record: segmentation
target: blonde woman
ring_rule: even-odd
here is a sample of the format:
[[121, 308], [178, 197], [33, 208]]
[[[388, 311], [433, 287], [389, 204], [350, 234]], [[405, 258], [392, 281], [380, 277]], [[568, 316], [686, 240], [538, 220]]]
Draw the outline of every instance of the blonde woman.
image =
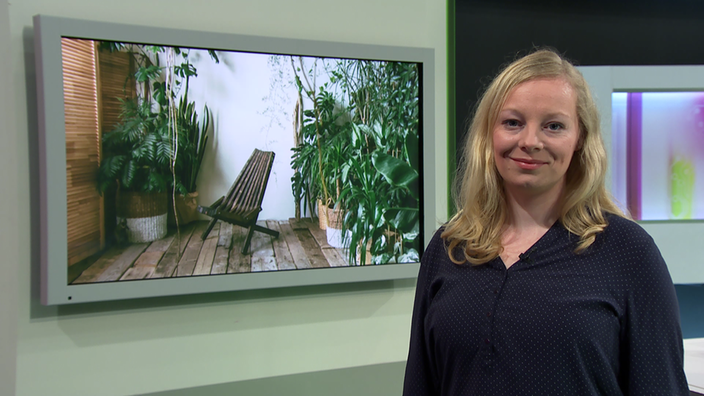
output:
[[538, 50], [508, 65], [491, 83], [477, 107], [468, 135], [456, 199], [457, 214], [436, 234], [423, 255], [414, 308], [409, 356], [403, 395], [689, 395], [683, 368], [683, 349], [675, 291], [665, 263], [651, 237], [637, 224], [626, 218], [609, 197], [604, 184], [607, 163], [596, 107], [583, 77], [575, 67], [552, 50]]

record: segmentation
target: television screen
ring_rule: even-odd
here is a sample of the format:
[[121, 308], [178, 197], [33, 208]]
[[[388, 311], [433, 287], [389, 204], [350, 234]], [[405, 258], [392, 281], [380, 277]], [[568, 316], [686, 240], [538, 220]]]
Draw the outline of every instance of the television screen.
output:
[[653, 237], [668, 265], [674, 283], [704, 283], [701, 261], [704, 250], [700, 236], [704, 231], [702, 216], [702, 160], [704, 153], [701, 137], [701, 106], [704, 95], [704, 65], [678, 65], [671, 66], [578, 66], [587, 81], [597, 104], [601, 118], [601, 129], [608, 155], [607, 187], [619, 206], [628, 213]]
[[630, 213], [637, 220], [679, 220], [704, 219], [704, 112], [704, 92], [616, 92], [612, 94], [612, 132], [617, 151], [625, 154], [617, 157], [612, 166], [618, 170], [625, 170], [626, 178], [614, 187], [624, 196]]
[[424, 176], [432, 162], [430, 139], [432, 50], [304, 41], [148, 28], [38, 16], [35, 20], [40, 118], [42, 186], [42, 302], [52, 304], [202, 292], [414, 277], [429, 231], [423, 215], [433, 212], [432, 186]]

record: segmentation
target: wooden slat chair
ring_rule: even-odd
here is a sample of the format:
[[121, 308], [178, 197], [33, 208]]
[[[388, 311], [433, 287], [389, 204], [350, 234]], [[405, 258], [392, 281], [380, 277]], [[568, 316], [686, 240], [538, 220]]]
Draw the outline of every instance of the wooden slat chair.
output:
[[277, 238], [280, 232], [255, 224], [261, 210], [261, 206], [271, 170], [275, 154], [255, 149], [227, 194], [216, 201], [210, 207], [198, 206], [198, 211], [212, 217], [208, 227], [201, 237], [204, 241], [215, 224], [219, 220], [248, 228], [248, 234], [241, 254], [246, 255], [249, 248], [254, 231], [262, 232]]

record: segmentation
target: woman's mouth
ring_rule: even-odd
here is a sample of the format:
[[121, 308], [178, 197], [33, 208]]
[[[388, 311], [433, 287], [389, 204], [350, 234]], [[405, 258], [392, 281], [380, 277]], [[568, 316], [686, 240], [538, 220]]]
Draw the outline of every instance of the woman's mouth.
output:
[[517, 164], [519, 168], [527, 170], [533, 170], [537, 169], [546, 164], [546, 162], [538, 160], [526, 158], [518, 158], [508, 157], [512, 160]]

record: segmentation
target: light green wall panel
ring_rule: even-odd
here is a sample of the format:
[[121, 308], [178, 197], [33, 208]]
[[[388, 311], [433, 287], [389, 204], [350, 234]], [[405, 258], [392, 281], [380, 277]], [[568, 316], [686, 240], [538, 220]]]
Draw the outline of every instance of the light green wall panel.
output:
[[318, 372], [267, 378], [231, 383], [213, 385], [195, 388], [145, 394], [140, 396], [213, 396], [232, 395], [265, 396], [277, 395], [286, 396], [388, 396], [401, 395], [405, 362], [392, 363]]
[[[435, 129], [442, 132], [435, 136], [436, 159], [443, 162], [447, 154], [446, 91], [446, 0], [363, 0], [352, 2], [337, 0], [268, 0], [257, 2], [238, 0], [125, 0], [121, 2], [84, 0], [22, 0], [8, 3], [10, 67], [2, 66], [12, 85], [8, 108], [14, 116], [14, 126], [3, 132], [4, 140], [0, 147], [4, 201], [7, 206], [1, 213], [10, 220], [0, 222], [0, 232], [3, 236], [3, 264], [18, 274], [0, 301], [0, 311], [14, 313], [7, 326], [18, 334], [0, 334], [1, 347], [17, 348], [16, 360], [2, 356], [3, 375], [16, 367], [16, 394], [22, 396], [84, 396], [140, 395], [193, 390], [208, 392], [229, 389], [226, 394], [255, 394], [256, 389], [297, 392], [308, 391], [307, 383], [348, 384], [351, 394], [394, 394], [399, 392], [403, 365], [407, 352], [415, 283], [411, 280], [161, 298], [63, 307], [44, 307], [38, 303], [38, 220], [36, 148], [37, 130], [32, 15], [40, 14], [104, 21], [219, 32], [373, 44], [432, 48], [435, 52]], [[433, 176], [442, 199], [430, 221], [443, 222], [446, 218], [447, 167], [442, 163]]]

